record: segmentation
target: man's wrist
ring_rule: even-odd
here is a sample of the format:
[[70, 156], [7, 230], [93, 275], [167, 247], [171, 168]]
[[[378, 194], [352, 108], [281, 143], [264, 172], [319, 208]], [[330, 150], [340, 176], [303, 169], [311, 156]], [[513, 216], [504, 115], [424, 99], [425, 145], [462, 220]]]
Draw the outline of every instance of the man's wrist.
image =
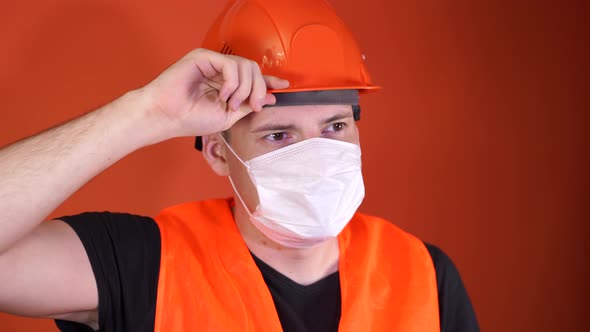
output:
[[124, 135], [138, 148], [154, 144], [172, 138], [170, 131], [160, 117], [158, 117], [157, 104], [145, 88], [140, 88], [128, 92], [112, 103], [111, 110], [122, 126], [121, 130], [123, 130], [128, 134]]

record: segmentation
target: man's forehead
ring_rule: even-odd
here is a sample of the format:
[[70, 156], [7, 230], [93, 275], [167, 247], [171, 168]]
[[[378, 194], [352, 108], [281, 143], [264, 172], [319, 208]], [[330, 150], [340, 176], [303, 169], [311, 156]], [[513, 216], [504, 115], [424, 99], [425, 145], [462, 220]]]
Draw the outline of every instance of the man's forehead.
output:
[[287, 124], [310, 123], [322, 123], [334, 117], [341, 118], [353, 116], [352, 105], [297, 105], [295, 106], [288, 106], [266, 107], [259, 112], [253, 112], [239, 121], [250, 127], [261, 126], [268, 123], [283, 123]]

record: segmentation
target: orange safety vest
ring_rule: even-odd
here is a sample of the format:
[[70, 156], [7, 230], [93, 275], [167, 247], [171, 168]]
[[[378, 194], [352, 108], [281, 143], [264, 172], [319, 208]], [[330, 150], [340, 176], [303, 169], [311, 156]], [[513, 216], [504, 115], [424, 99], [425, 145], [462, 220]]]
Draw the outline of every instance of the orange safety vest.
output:
[[[155, 322], [155, 332], [199, 331], [233, 332], [282, 332], [281, 324], [270, 292], [235, 224], [231, 210], [233, 199], [219, 199], [185, 204], [165, 209], [155, 218], [161, 232], [161, 258]], [[339, 330], [348, 332], [381, 331], [425, 332], [440, 331], [436, 277], [432, 260], [424, 244], [416, 238], [382, 219], [357, 213], [338, 237], [340, 254], [339, 261], [339, 272], [341, 287], [341, 315]]]

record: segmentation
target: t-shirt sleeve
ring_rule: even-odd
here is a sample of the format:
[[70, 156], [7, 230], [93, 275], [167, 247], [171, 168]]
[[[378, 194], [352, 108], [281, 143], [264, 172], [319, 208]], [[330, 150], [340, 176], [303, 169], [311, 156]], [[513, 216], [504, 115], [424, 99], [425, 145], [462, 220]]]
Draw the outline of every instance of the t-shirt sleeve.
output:
[[436, 274], [438, 291], [440, 323], [442, 332], [475, 332], [480, 331], [476, 316], [470, 299], [456, 267], [448, 256], [439, 248], [431, 244], [425, 243], [434, 263]]
[[[99, 303], [99, 332], [147, 331], [152, 332], [154, 328], [155, 311], [160, 258], [160, 235], [158, 226], [153, 219], [136, 215], [102, 212], [100, 213], [85, 213], [78, 215], [59, 218], [72, 227], [81, 240], [89, 259], [97, 284]], [[64, 332], [93, 331], [85, 325], [56, 319], [57, 327]]]

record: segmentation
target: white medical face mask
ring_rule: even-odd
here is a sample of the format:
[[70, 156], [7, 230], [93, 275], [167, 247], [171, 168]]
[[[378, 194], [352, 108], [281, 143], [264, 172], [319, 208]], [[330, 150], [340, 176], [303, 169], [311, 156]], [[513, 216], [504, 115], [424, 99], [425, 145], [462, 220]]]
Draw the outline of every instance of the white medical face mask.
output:
[[320, 138], [311, 138], [268, 153], [244, 162], [222, 138], [229, 149], [246, 168], [258, 194], [259, 204], [253, 212], [248, 209], [230, 177], [230, 181], [236, 194], [250, 216], [251, 222], [265, 235], [273, 241], [286, 247], [295, 248], [307, 248], [312, 247], [338, 235], [351, 219], [364, 198], [364, 187], [361, 169], [361, 151], [358, 145], [332, 139]]

